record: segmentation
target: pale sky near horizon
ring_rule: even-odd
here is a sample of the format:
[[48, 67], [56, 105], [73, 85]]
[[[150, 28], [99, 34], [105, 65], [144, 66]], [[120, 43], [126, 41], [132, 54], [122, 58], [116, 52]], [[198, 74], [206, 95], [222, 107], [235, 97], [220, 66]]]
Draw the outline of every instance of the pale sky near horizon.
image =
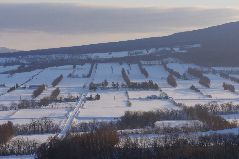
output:
[[115, 41], [141, 38], [154, 36], [163, 36], [182, 31], [192, 30], [239, 20], [239, 0], [147, 0], [60, 0], [0, 0], [0, 47], [6, 47], [21, 50], [26, 50], [46, 48], [69, 46]]

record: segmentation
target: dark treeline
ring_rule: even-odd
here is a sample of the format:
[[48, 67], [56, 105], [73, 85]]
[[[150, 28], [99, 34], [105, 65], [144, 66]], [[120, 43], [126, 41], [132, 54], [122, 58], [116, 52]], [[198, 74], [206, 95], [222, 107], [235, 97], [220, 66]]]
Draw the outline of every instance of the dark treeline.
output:
[[114, 82], [111, 83], [111, 86], [107, 80], [102, 81], [104, 82], [99, 83], [95, 83], [91, 82], [89, 85], [89, 90], [94, 90], [94, 91], [99, 88], [102, 89], [110, 88], [117, 89], [121, 86], [120, 85], [117, 81], [116, 83]]
[[37, 97], [45, 90], [46, 86], [44, 84], [39, 86], [38, 87], [37, 89], [33, 91], [32, 98], [36, 98]]
[[153, 126], [156, 121], [169, 120], [198, 120], [202, 122], [207, 130], [219, 130], [231, 128], [235, 128], [237, 125], [233, 123], [231, 123], [227, 121], [221, 117], [209, 112], [209, 110], [205, 107], [200, 106], [202, 105], [197, 105], [194, 107], [186, 107], [182, 106], [182, 110], [164, 111], [139, 112], [126, 112], [124, 116], [122, 116], [117, 124], [121, 129], [144, 128], [148, 126]]
[[146, 89], [144, 90], [153, 89], [158, 90], [159, 88], [158, 84], [153, 82], [153, 81], [150, 80], [145, 82], [131, 82], [124, 68], [122, 68], [122, 77], [124, 80], [128, 88], [139, 89]]
[[[69, 94], [67, 97], [58, 97], [60, 93], [60, 89], [58, 87], [54, 89], [49, 96], [43, 97], [42, 99], [38, 100], [29, 100], [23, 99], [25, 100], [20, 100], [19, 103], [12, 103], [11, 106], [11, 110], [22, 109], [30, 109], [41, 108], [43, 106], [47, 106], [53, 102], [61, 103], [64, 102], [75, 102], [79, 100], [79, 96], [73, 96]], [[5, 108], [4, 106], [5, 110], [9, 110], [9, 108], [7, 107]]]
[[43, 70], [42, 70], [37, 73], [33, 75], [25, 81], [24, 82], [19, 84], [17, 82], [15, 85], [11, 87], [7, 90], [7, 93], [3, 93], [0, 95], [6, 94], [10, 92], [14, 91], [19, 88], [26, 89], [26, 86], [24, 86], [28, 83], [41, 73]]
[[170, 73], [171, 74], [178, 78], [182, 78], [182, 77], [179, 72], [176, 71], [168, 67], [166, 63], [163, 63], [163, 65], [164, 69]]
[[109, 158], [109, 159], [113, 157], [114, 148], [119, 142], [119, 138], [116, 131], [115, 131], [109, 127], [105, 127], [95, 130], [97, 131], [82, 134], [78, 135], [70, 135], [65, 138], [62, 140], [56, 139], [58, 138], [53, 139], [48, 143], [42, 144], [39, 148], [37, 152], [37, 157], [40, 159], [63, 159], [70, 158], [75, 159], [79, 158], [90, 159], [99, 158], [104, 159]]
[[39, 105], [42, 106], [46, 106], [55, 101], [57, 101], [57, 97], [59, 96], [60, 92], [60, 90], [58, 86], [57, 88], [52, 91], [50, 96], [45, 97], [40, 100]]
[[65, 138], [66, 139], [60, 140], [56, 138], [52, 139], [49, 143], [45, 143], [41, 145], [38, 149], [36, 154], [39, 159], [66, 159], [64, 158], [73, 159], [166, 159], [213, 159], [234, 159], [238, 158], [239, 150], [239, 136], [231, 135], [213, 135], [209, 136], [199, 137], [197, 141], [185, 139], [172, 136], [171, 137], [165, 136], [161, 139], [154, 138], [153, 143], [148, 143], [153, 139], [147, 138], [142, 139], [149, 144], [142, 144], [142, 140], [134, 140], [129, 137], [124, 139], [124, 142], [120, 142], [119, 137], [114, 129], [108, 128], [101, 128], [92, 132], [75, 135], [70, 135]]
[[176, 80], [172, 74], [169, 74], [167, 78], [167, 80], [168, 84], [172, 86], [173, 87], [177, 87], [177, 83]]
[[104, 82], [99, 83], [95, 83], [91, 82], [89, 85], [89, 90], [94, 90], [94, 91], [99, 88], [102, 89], [110, 88], [117, 89], [121, 86], [120, 85], [117, 81], [116, 83], [114, 82], [111, 83], [111, 84], [106, 80], [102, 81]]
[[118, 126], [117, 122], [113, 121], [108, 122], [98, 121], [93, 121], [91, 122], [82, 122], [75, 124], [72, 125], [71, 130], [70, 132], [73, 133], [77, 133], [81, 132], [79, 133], [86, 132], [91, 132], [95, 131], [100, 128], [109, 127], [115, 130], [119, 130], [121, 128], [119, 127]]
[[22, 100], [17, 104], [17, 108], [20, 109], [30, 109], [39, 107], [39, 106], [37, 102], [33, 100]]
[[228, 74], [224, 73], [220, 73], [220, 76], [226, 79], [228, 79], [232, 81], [233, 82], [239, 83], [239, 79], [236, 77], [231, 76]]
[[195, 68], [188, 68], [188, 72], [189, 74], [198, 78], [201, 78], [203, 76], [203, 72], [199, 69]]
[[121, 129], [132, 129], [143, 128], [149, 126], [154, 126], [154, 124], [156, 121], [169, 120], [187, 120], [188, 118], [187, 114], [184, 111], [180, 110], [169, 110], [167, 111], [159, 111], [141, 112], [131, 112], [129, 111], [125, 112], [124, 116], [121, 117], [117, 124], [120, 130]]
[[195, 68], [188, 68], [188, 73], [191, 74], [191, 75], [196, 77], [199, 78], [199, 83], [204, 86], [210, 88], [210, 79], [208, 77], [204, 76], [202, 70]]
[[129, 86], [128, 84], [128, 87], [134, 89], [139, 89], [150, 90], [151, 89], [158, 90], [159, 88], [158, 84], [155, 83], [151, 80], [143, 82], [131, 82]]
[[197, 106], [202, 107], [202, 108], [207, 110], [210, 113], [212, 113], [216, 115], [220, 115], [233, 114], [239, 113], [239, 105], [235, 105], [231, 103], [220, 104], [214, 103], [216, 104], [207, 104], [203, 105], [197, 104]]
[[220, 116], [219, 116], [209, 113], [207, 108], [203, 107], [199, 106], [201, 105], [197, 105], [194, 107], [185, 107], [184, 110], [189, 117], [193, 119], [199, 120], [204, 123], [205, 126], [209, 128], [207, 129], [214, 130], [220, 130], [232, 128], [238, 127], [236, 123], [231, 123], [227, 121], [223, 118]]
[[13, 91], [19, 88], [20, 87], [18, 83], [17, 84], [11, 87], [7, 90], [8, 93]]
[[93, 61], [91, 60], [83, 60], [74, 58], [70, 59], [66, 58], [61, 59], [55, 58], [57, 59], [51, 59], [45, 60], [48, 58], [37, 59], [33, 57], [33, 61], [35, 62], [30, 62], [30, 63], [26, 65], [21, 62], [22, 60], [11, 62], [7, 64], [10, 65], [22, 65], [17, 68], [18, 69], [10, 70], [3, 73], [8, 74], [13, 74], [18, 73], [29, 72], [40, 69], [45, 69], [50, 67], [54, 67], [68, 65], [81, 65], [86, 63], [90, 63]]
[[235, 92], [235, 88], [234, 85], [230, 84], [224, 82], [223, 85], [224, 90], [228, 90], [232, 92]]
[[0, 145], [0, 156], [15, 155], [29, 155], [34, 154], [37, 150], [37, 149], [40, 145], [36, 141], [32, 140], [26, 140], [22, 138], [18, 138], [20, 139], [14, 139], [14, 140], [2, 145]]
[[[118, 130], [131, 129], [138, 129], [150, 127], [153, 128], [155, 123], [155, 122], [159, 121], [170, 120], [198, 120], [202, 122], [203, 124], [203, 129], [204, 131], [215, 130], [220, 130], [237, 127], [236, 123], [231, 123], [225, 120], [221, 117], [216, 115], [219, 115], [220, 108], [222, 108], [222, 110], [229, 111], [226, 106], [227, 105], [218, 107], [218, 111], [214, 110], [215, 107], [210, 106], [206, 105], [197, 105], [194, 107], [184, 107], [183, 105], [181, 110], [172, 110], [160, 111], [138, 112], [131, 112], [129, 111], [127, 112], [115, 122], [109, 123], [105, 125], [111, 125], [109, 126], [113, 127]], [[106, 123], [92, 122], [94, 123], [88, 123], [80, 124], [74, 127], [73, 132], [86, 132], [94, 130], [102, 125]], [[239, 111], [239, 107], [238, 105], [237, 111]], [[230, 109], [230, 111], [234, 110], [235, 109]]]
[[60, 94], [60, 90], [58, 86], [57, 88], [53, 90], [50, 96], [51, 101], [52, 100], [56, 100], [59, 94]]
[[50, 133], [52, 134], [57, 133], [61, 130], [60, 129], [59, 125], [55, 123], [51, 120], [47, 118], [42, 118], [40, 119], [35, 119], [33, 120], [29, 123], [28, 124], [14, 125], [14, 127], [16, 135], [23, 135], [40, 134]]
[[121, 74], [122, 72], [122, 77], [127, 85], [130, 85], [131, 82], [124, 68], [122, 68]]
[[7, 143], [15, 134], [15, 132], [12, 122], [8, 122], [8, 123], [0, 125], [0, 145]]
[[145, 77], [146, 78], [148, 78], [149, 75], [146, 69], [144, 68], [143, 67], [140, 61], [138, 64], [138, 65], [141, 72]]
[[52, 85], [54, 87], [58, 85], [62, 80], [63, 79], [63, 75], [61, 73], [61, 75], [57, 77], [57, 78], [53, 80]]

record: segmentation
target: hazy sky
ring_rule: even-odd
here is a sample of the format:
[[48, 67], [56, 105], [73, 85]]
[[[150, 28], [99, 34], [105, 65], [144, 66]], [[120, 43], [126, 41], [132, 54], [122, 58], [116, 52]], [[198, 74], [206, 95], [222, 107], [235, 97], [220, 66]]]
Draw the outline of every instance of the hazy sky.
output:
[[0, 0], [0, 47], [5, 47], [23, 50], [68, 46], [104, 42], [132, 39], [155, 36], [161, 36], [171, 34], [177, 32], [196, 29], [239, 20], [239, 0]]

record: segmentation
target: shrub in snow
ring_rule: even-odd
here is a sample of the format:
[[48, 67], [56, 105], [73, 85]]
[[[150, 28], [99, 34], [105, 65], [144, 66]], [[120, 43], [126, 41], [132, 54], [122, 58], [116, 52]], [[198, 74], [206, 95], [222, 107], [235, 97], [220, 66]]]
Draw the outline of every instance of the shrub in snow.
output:
[[204, 76], [202, 76], [199, 81], [200, 84], [206, 87], [210, 88], [210, 79], [208, 77]]
[[132, 103], [128, 100], [127, 102], [127, 106], [130, 107], [132, 106]]
[[58, 85], [62, 80], [63, 79], [63, 75], [60, 75], [60, 76], [53, 80], [52, 85], [54, 87]]
[[37, 89], [33, 91], [32, 98], [36, 98], [37, 97], [45, 90], [46, 86], [44, 84], [39, 86], [38, 87]]
[[223, 85], [224, 90], [228, 90], [232, 92], [235, 92], [235, 88], [234, 85], [230, 84], [228, 84], [224, 82]]
[[190, 87], [190, 89], [195, 91], [196, 92], [202, 92], [200, 90], [193, 85]]
[[167, 80], [168, 84], [174, 87], [177, 87], [177, 83], [176, 80], [172, 74], [170, 74], [167, 78]]
[[168, 67], [166, 63], [163, 63], [163, 65], [164, 69], [170, 73], [171, 74], [178, 78], [183, 78], [180, 73]]
[[188, 73], [192, 75], [193, 76], [200, 78], [203, 77], [203, 72], [200, 70], [196, 68], [188, 68]]
[[15, 134], [15, 132], [12, 122], [8, 122], [8, 123], [0, 125], [0, 146], [3, 144], [7, 143]]

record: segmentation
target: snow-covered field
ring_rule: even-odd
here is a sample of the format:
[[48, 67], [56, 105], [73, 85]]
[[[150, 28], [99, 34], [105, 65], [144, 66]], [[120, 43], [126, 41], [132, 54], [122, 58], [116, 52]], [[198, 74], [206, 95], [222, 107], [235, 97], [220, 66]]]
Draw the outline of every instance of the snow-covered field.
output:
[[55, 134], [38, 134], [34, 135], [20, 135], [12, 138], [11, 141], [17, 140], [21, 139], [26, 140], [36, 141], [38, 143], [44, 143], [48, 141], [48, 139], [55, 136]]
[[[31, 109], [22, 109], [16, 110], [0, 111], [0, 124], [10, 121], [16, 124], [23, 124], [30, 123], [33, 119], [48, 118], [62, 127], [67, 127], [66, 121], [71, 117], [75, 123], [94, 121], [94, 120], [103, 121], [110, 121], [115, 120], [122, 116], [127, 111], [147, 111], [181, 109], [174, 104], [171, 100], [165, 99], [149, 99], [153, 96], [159, 97], [164, 92], [178, 103], [182, 103], [188, 106], [193, 106], [196, 104], [205, 104], [211, 102], [226, 103], [231, 102], [239, 105], [239, 84], [235, 83], [209, 72], [205, 74], [211, 81], [211, 88], [206, 88], [198, 83], [199, 79], [195, 78], [190, 80], [177, 79], [177, 87], [171, 87], [167, 82], [167, 78], [169, 74], [162, 65], [143, 65], [149, 75], [147, 79], [140, 71], [138, 64], [100, 63], [93, 70], [91, 78], [84, 78], [90, 71], [91, 64], [77, 65], [75, 67], [71, 65], [47, 68], [43, 70], [38, 70], [22, 73], [17, 73], [13, 75], [3, 74], [0, 73], [0, 84], [6, 84], [0, 88], [0, 94], [5, 93], [0, 96], [0, 110], [2, 110], [2, 106], [10, 107], [24, 99], [27, 100], [32, 100], [32, 93], [37, 88], [28, 88], [44, 84], [48, 87], [35, 99], [38, 101], [44, 97], [48, 97], [55, 88], [52, 85], [52, 81], [63, 74], [63, 80], [56, 86], [61, 90], [59, 97], [67, 97], [71, 95], [80, 97], [82, 94], [93, 95], [100, 94], [100, 100], [95, 100], [83, 102], [83, 108], [76, 110], [77, 106], [76, 102], [69, 102], [53, 103], [46, 107]], [[161, 90], [150, 90], [122, 88], [116, 89], [111, 88], [103, 90], [99, 89], [94, 92], [88, 90], [86, 86], [91, 82], [100, 83], [107, 80], [110, 86], [112, 82], [121, 84], [125, 82], [122, 77], [122, 68], [124, 68], [129, 77], [132, 82], [142, 82], [150, 80], [158, 84]], [[173, 69], [182, 75], [187, 72], [188, 67], [200, 67], [193, 64], [174, 63], [168, 63], [168, 67]], [[17, 136], [12, 139], [24, 138], [22, 139], [37, 140], [39, 143], [46, 142], [48, 138], [57, 134], [44, 134], [42, 135], [27, 135]], [[174, 126], [193, 124], [187, 121], [159, 121], [156, 125], [169, 125]], [[229, 83], [234, 85], [236, 89], [235, 93], [224, 90], [222, 86], [223, 82]], [[239, 114], [230, 114], [221, 116], [229, 121], [239, 121]], [[7, 90], [11, 87], [17, 84], [21, 84], [27, 81], [25, 89], [21, 88], [8, 93]], [[114, 53], [102, 55], [101, 56], [108, 58], [109, 56], [128, 56], [128, 52], [123, 52], [122, 55], [118, 55]], [[0, 66], [0, 72], [17, 68], [19, 66], [10, 66], [4, 67]], [[189, 88], [194, 85], [201, 90], [202, 93], [195, 92]], [[10, 158], [33, 158], [33, 156], [13, 156]], [[76, 116], [72, 113], [75, 108]], [[96, 53], [93, 58], [98, 58]], [[211, 95], [211, 98], [205, 95]]]
[[[83, 86], [92, 79], [94, 83], [100, 83], [106, 80], [111, 84], [113, 82], [118, 82], [120, 84], [124, 82], [121, 72], [123, 67], [125, 69], [131, 81], [140, 82], [151, 80], [159, 85], [160, 88], [177, 102], [192, 106], [196, 104], [203, 104], [214, 101], [221, 103], [232, 102], [239, 103], [239, 96], [238, 92], [239, 84], [235, 83], [211, 73], [205, 75], [209, 77], [211, 81], [211, 88], [207, 88], [199, 84], [197, 79], [187, 80], [177, 79], [178, 86], [174, 88], [167, 84], [167, 77], [169, 73], [164, 69], [162, 65], [142, 65], [148, 71], [149, 77], [147, 78], [141, 73], [138, 64], [98, 63], [93, 78], [83, 78], [83, 76], [87, 75], [91, 66], [90, 64], [78, 65], [74, 67], [71, 65], [47, 68], [43, 70], [37, 70], [29, 72], [15, 74], [11, 76], [7, 74], [0, 74], [0, 82], [7, 86], [0, 88], [0, 91], [7, 94], [0, 96], [0, 105], [10, 106], [14, 103], [17, 103], [23, 99], [31, 100], [34, 89], [27, 88], [30, 86], [45, 84], [47, 85], [47, 89], [39, 96], [35, 99], [39, 100], [44, 97], [49, 96], [54, 89], [51, 84], [54, 79], [62, 74], [64, 79], [56, 86], [60, 88], [60, 96], [65, 97], [70, 95], [79, 96], [84, 92]], [[159, 109], [164, 108], [171, 108], [175, 107], [168, 101], [156, 100], [146, 100], [147, 97], [154, 95], [159, 96], [161, 91], [128, 90], [131, 107], [127, 107], [127, 98], [125, 93], [125, 89], [119, 90], [100, 90], [96, 91], [101, 95], [101, 100], [97, 101], [90, 101], [85, 104], [85, 108], [79, 114], [78, 120], [99, 119], [111, 119], [123, 115], [125, 111], [130, 110], [142, 111]], [[7, 116], [8, 112], [0, 112], [0, 120], [3, 121], [10, 120], [15, 122], [17, 118], [19, 123], [21, 123], [25, 120], [41, 117], [51, 117], [55, 115], [44, 113], [54, 111], [60, 119], [64, 118], [66, 112], [63, 108], [69, 106], [75, 106], [71, 103], [59, 103], [54, 106], [60, 108], [60, 110], [51, 110], [50, 108], [39, 110], [38, 114], [34, 115], [37, 110], [32, 110], [28, 112], [21, 110], [17, 111], [16, 115]], [[168, 67], [173, 69], [183, 74], [187, 72], [188, 67], [200, 67], [193, 64], [174, 63], [168, 63]], [[23, 83], [29, 79], [31, 79], [26, 85], [27, 89], [18, 89], [9, 93], [6, 93], [7, 89], [17, 83]], [[222, 86], [223, 82], [231, 83], [235, 85], [236, 93], [223, 90]], [[190, 89], [190, 85], [194, 85], [200, 89], [203, 94], [198, 93]], [[5, 67], [0, 67], [0, 72], [10, 69], [16, 68], [18, 66], [9, 66]], [[39, 72], [41, 73], [32, 79], [30, 78]], [[20, 113], [25, 114], [20, 117], [16, 116]], [[213, 98], [209, 98], [204, 95], [211, 95]], [[73, 75], [73, 77], [68, 77], [69, 73]]]
[[148, 80], [151, 80], [158, 84], [161, 88], [165, 87], [169, 87], [169, 85], [168, 85], [166, 80], [169, 73], [164, 69], [162, 65], [145, 65], [144, 68], [148, 71], [149, 75]]
[[122, 83], [123, 81], [121, 72], [123, 67], [128, 65], [123, 65], [125, 66], [118, 64], [120, 63], [107, 63], [103, 64], [98, 64], [96, 72], [94, 79], [94, 83], [100, 83], [104, 81], [105, 80], [107, 80], [109, 83], [116, 82]]
[[38, 119], [46, 117], [52, 119], [54, 122], [59, 123], [64, 119], [67, 118], [67, 115], [70, 110], [69, 108], [43, 108], [41, 109], [24, 109], [13, 111], [0, 111], [0, 124], [5, 123], [8, 121], [10, 121], [14, 123], [15, 124], [24, 124], [29, 123], [34, 119]]
[[167, 66], [171, 69], [172, 69], [180, 73], [180, 75], [184, 75], [182, 74], [187, 73], [189, 67], [190, 68], [198, 68], [200, 67], [194, 64], [190, 64], [176, 63], [169, 63]]
[[129, 77], [132, 82], [143, 82], [147, 80], [144, 75], [140, 72], [139, 66], [136, 64], [132, 64], [128, 65], [128, 67], [125, 67], [125, 69], [127, 72]]
[[16, 156], [15, 155], [11, 156], [0, 156], [0, 159], [34, 159], [35, 158], [34, 155], [20, 155]]

